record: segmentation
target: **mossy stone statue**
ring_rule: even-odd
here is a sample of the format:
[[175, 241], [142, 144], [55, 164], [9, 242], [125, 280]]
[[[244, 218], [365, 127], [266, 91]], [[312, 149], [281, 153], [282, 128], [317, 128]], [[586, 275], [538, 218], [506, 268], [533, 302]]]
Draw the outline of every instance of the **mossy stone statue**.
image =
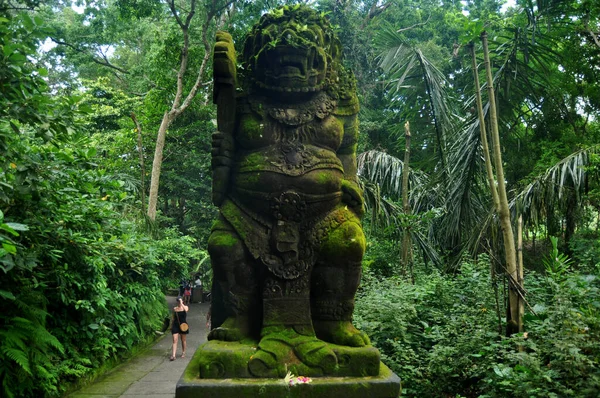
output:
[[365, 241], [360, 219], [363, 214], [363, 196], [357, 177], [356, 154], [358, 134], [358, 102], [353, 74], [341, 64], [341, 45], [327, 19], [306, 6], [286, 6], [265, 14], [247, 36], [239, 68], [231, 35], [218, 31], [214, 54], [214, 98], [218, 111], [218, 132], [213, 135], [212, 163], [213, 171], [213, 202], [221, 209], [209, 239], [209, 251], [214, 274], [212, 311], [213, 327], [208, 336], [209, 341], [198, 350], [186, 372], [207, 379], [242, 378], [284, 378], [288, 372], [309, 377], [377, 377], [380, 372], [379, 352], [372, 346], [366, 334], [356, 329], [352, 323], [355, 293], [359, 284]]

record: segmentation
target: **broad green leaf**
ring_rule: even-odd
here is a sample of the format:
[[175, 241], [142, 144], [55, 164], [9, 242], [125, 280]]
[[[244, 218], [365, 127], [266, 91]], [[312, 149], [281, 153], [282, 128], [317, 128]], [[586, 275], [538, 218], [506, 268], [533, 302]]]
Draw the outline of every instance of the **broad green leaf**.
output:
[[9, 254], [13, 254], [13, 255], [17, 253], [17, 249], [15, 245], [10, 243], [4, 242], [2, 242], [2, 246], [5, 251]]
[[19, 223], [8, 222], [8, 223], [4, 224], [8, 226], [11, 228], [16, 231], [28, 231], [29, 229], [29, 227], [27, 225]]
[[16, 298], [13, 294], [13, 293], [3, 290], [0, 290], [0, 297], [10, 300], [15, 300]]

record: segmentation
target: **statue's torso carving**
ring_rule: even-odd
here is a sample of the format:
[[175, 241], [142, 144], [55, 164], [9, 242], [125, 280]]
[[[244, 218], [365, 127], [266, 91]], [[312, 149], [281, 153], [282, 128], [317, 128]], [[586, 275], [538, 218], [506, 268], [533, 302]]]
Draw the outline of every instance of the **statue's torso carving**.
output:
[[[334, 195], [341, 192], [341, 183], [344, 171], [343, 166], [336, 153], [343, 140], [343, 122], [331, 112], [335, 109], [335, 102], [328, 98], [324, 92], [302, 102], [272, 106], [260, 98], [243, 101], [239, 108], [240, 116], [235, 139], [238, 145], [233, 172], [233, 186], [245, 195], [237, 195], [242, 200], [252, 195], [265, 199], [264, 193], [268, 193], [270, 197], [276, 197], [289, 190], [310, 195]], [[334, 206], [339, 201], [335, 201], [330, 204]]]

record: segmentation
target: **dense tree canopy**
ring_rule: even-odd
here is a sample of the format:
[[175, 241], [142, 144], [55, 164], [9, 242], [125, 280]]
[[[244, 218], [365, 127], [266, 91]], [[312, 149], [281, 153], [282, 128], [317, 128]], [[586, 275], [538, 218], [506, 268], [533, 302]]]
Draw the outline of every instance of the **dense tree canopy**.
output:
[[[361, 105], [360, 118], [359, 167], [368, 207], [364, 222], [369, 241], [356, 318], [402, 379], [406, 396], [566, 397], [597, 397], [600, 393], [600, 267], [600, 189], [598, 182], [600, 167], [600, 3], [592, 0], [455, 0], [316, 0], [312, 1], [244, 0], [0, 0], [0, 349], [0, 396], [62, 396], [71, 384], [150, 338], [165, 316], [164, 294], [180, 278], [200, 269], [206, 286], [211, 277], [204, 259], [206, 242], [216, 210], [211, 204], [210, 139], [216, 127], [212, 93], [211, 49], [217, 29], [230, 31], [240, 52], [246, 33], [265, 11], [284, 4], [307, 3], [330, 18], [343, 45], [345, 64], [355, 72]], [[481, 130], [493, 131], [480, 34], [487, 33], [497, 108], [500, 153], [514, 233], [519, 236], [518, 219], [523, 219], [523, 280], [507, 277], [503, 237], [490, 190]], [[507, 301], [511, 291], [524, 301], [523, 332], [508, 336]], [[401, 261], [400, 242], [409, 235], [415, 252], [411, 262]], [[145, 216], [152, 181], [156, 182], [156, 216]], [[410, 165], [404, 163], [406, 121], [411, 129]], [[483, 93], [483, 124], [478, 117], [477, 91]], [[408, 192], [402, 192], [402, 173], [408, 171]], [[159, 181], [154, 170], [160, 144]], [[402, 193], [407, 195], [411, 206], [402, 207]], [[473, 71], [470, 48], [477, 55]]]

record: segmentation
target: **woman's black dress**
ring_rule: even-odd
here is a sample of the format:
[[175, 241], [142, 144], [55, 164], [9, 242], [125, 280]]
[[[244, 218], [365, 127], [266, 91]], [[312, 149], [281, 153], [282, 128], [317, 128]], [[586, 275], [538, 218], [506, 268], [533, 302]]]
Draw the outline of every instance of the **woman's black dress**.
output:
[[186, 319], [187, 313], [186, 311], [176, 311], [174, 315], [173, 316], [172, 328], [171, 329], [172, 334], [188, 334], [189, 332], [189, 328], [187, 332], [182, 332], [179, 327], [180, 322], [181, 323], [187, 323]]

